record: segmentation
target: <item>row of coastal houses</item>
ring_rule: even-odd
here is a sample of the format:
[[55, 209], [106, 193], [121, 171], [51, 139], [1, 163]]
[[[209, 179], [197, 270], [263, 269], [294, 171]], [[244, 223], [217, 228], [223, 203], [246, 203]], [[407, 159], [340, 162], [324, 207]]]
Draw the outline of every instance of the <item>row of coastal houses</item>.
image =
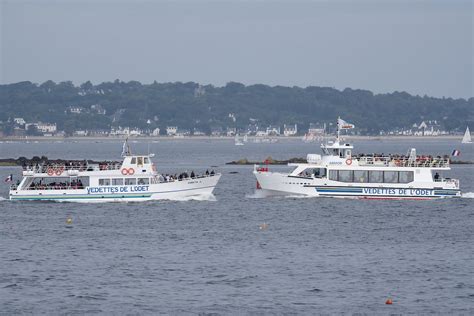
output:
[[[181, 128], [175, 125], [171, 125], [161, 129], [157, 127], [155, 128], [143, 129], [135, 127], [114, 127], [107, 129], [75, 130], [71, 135], [81, 137], [126, 137], [157, 136], [164, 135], [172, 137], [201, 136], [207, 136], [220, 137], [225, 136], [232, 137], [238, 135], [245, 135], [261, 137], [272, 136], [284, 136], [288, 137], [300, 135], [307, 137], [318, 137], [324, 135], [328, 132], [334, 132], [335, 126], [328, 126], [324, 123], [311, 123], [307, 128], [300, 131], [297, 124], [271, 125], [263, 125], [259, 124], [258, 120], [250, 119], [250, 122], [246, 128], [225, 127], [219, 126], [210, 128], [210, 130], [204, 131], [198, 128], [190, 129]], [[33, 136], [37, 135], [46, 136], [65, 136], [64, 132], [58, 130], [56, 123], [36, 121], [37, 122], [27, 122], [23, 117], [15, 117], [8, 120], [14, 124], [13, 136]], [[427, 120], [412, 125], [411, 127], [394, 129], [380, 132], [380, 135], [430, 136], [445, 135], [449, 134], [441, 125], [437, 120]], [[67, 109], [71, 115], [84, 113], [84, 108], [76, 107], [71, 107]], [[87, 110], [101, 111], [102, 107], [93, 105]], [[153, 121], [156, 122], [158, 119], [154, 117]], [[151, 119], [148, 123], [151, 128]]]
[[386, 131], [381, 131], [379, 135], [400, 136], [434, 136], [449, 135], [450, 133], [444, 129], [440, 123], [436, 120], [427, 120], [420, 123], [414, 123], [411, 127], [399, 128], [394, 129]]
[[13, 118], [14, 129], [13, 132], [15, 136], [24, 136], [29, 134], [47, 136], [52, 136], [58, 133], [57, 127], [56, 123], [40, 122], [42, 121], [32, 122], [28, 122], [24, 119], [20, 117]]

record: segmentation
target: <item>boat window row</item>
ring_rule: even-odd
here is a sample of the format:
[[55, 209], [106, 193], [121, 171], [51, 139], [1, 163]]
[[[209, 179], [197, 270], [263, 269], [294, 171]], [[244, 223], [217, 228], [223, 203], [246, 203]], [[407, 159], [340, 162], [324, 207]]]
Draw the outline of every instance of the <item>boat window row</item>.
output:
[[362, 183], [409, 183], [414, 181], [414, 171], [391, 171], [359, 170], [329, 170], [329, 180], [337, 181], [341, 182]]
[[150, 162], [149, 158], [147, 157], [132, 157], [131, 160], [131, 164], [136, 165], [140, 165], [138, 166], [145, 164], [149, 164]]
[[43, 178], [31, 178], [31, 180], [26, 180], [22, 187], [27, 190], [55, 190], [78, 189], [83, 189], [89, 185], [89, 177], [67, 177], [69, 178], [61, 177], [47, 177]]
[[126, 177], [128, 178], [99, 178], [98, 183], [99, 186], [114, 186], [133, 185], [146, 185], [150, 184], [150, 178], [130, 178]]

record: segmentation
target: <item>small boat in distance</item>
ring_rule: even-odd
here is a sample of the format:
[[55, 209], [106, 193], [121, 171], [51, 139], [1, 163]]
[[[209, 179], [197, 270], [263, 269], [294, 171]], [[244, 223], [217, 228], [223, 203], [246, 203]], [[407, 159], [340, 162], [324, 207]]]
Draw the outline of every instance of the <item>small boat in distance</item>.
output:
[[222, 174], [207, 171], [201, 175], [185, 172], [173, 175], [163, 174], [158, 173], [155, 165], [151, 160], [154, 154], [140, 155], [132, 155], [126, 140], [122, 153], [123, 161], [109, 161], [101, 163], [90, 163], [78, 160], [65, 162], [45, 161], [40, 164], [23, 166], [23, 178], [19, 184], [10, 186], [9, 196], [10, 200], [40, 200], [86, 202], [105, 202], [140, 201], [191, 198], [195, 196], [211, 195]]
[[459, 180], [442, 176], [443, 172], [450, 170], [450, 160], [448, 156], [438, 156], [418, 155], [413, 147], [407, 155], [393, 154], [389, 155], [373, 154], [363, 154], [353, 155], [354, 148], [351, 144], [343, 142], [340, 136], [340, 130], [354, 128], [354, 124], [350, 124], [338, 118], [337, 127], [337, 137], [335, 141], [331, 141], [321, 145], [323, 155], [315, 154], [308, 154], [306, 163], [287, 164], [296, 168], [290, 173], [269, 172], [268, 166], [255, 165], [253, 173], [257, 179], [257, 188], [266, 190], [273, 194], [290, 194], [323, 197], [331, 197], [369, 199], [426, 199], [456, 197], [460, 197]]
[[467, 127], [463, 137], [461, 143], [467, 144], [472, 143], [471, 137], [469, 129], [469, 127]]
[[244, 144], [240, 139], [238, 134], [237, 133], [234, 140], [235, 142], [235, 146], [243, 146]]

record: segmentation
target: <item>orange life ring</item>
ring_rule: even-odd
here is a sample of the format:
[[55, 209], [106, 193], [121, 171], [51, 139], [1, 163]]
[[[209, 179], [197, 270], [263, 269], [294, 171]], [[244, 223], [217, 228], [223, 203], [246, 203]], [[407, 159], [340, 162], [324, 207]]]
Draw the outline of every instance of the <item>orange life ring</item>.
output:
[[129, 168], [128, 170], [128, 174], [131, 175], [132, 175], [136, 172], [135, 171], [133, 168]]
[[57, 168], [55, 171], [55, 173], [58, 177], [59, 176], [61, 175], [63, 171], [62, 172], [61, 168]]
[[352, 159], [348, 158], [350, 159], [346, 159], [345, 163], [348, 165], [351, 165], [352, 163]]
[[123, 168], [121, 171], [122, 175], [127, 175], [128, 173], [128, 169], [127, 168]]
[[50, 168], [47, 169], [47, 174], [50, 176], [54, 175], [55, 172], [54, 169]]

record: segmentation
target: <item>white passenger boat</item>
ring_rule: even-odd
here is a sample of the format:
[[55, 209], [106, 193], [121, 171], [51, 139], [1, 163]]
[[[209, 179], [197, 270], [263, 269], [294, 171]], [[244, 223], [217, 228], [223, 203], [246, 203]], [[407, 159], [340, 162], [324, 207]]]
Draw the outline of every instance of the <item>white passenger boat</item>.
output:
[[290, 173], [269, 172], [268, 166], [255, 165], [253, 172], [257, 179], [257, 187], [274, 193], [281, 194], [371, 199], [426, 199], [456, 197], [460, 197], [459, 181], [441, 176], [445, 172], [450, 170], [450, 161], [448, 156], [438, 157], [416, 155], [416, 150], [412, 149], [408, 155], [385, 155], [367, 154], [353, 155], [353, 145], [341, 141], [340, 130], [355, 127], [338, 118], [337, 140], [320, 145], [324, 155], [314, 154], [308, 154], [306, 163], [288, 164], [296, 168]]
[[24, 166], [23, 178], [18, 185], [11, 185], [9, 193], [10, 200], [45, 200], [83, 202], [140, 201], [191, 198], [196, 196], [211, 195], [221, 176], [221, 173], [207, 172], [201, 175], [184, 172], [178, 175], [166, 175], [158, 173], [151, 159], [154, 155], [132, 155], [128, 149], [123, 155], [123, 161], [119, 162], [89, 163], [85, 161], [72, 161], [59, 163], [51, 161], [47, 161], [31, 166]]

